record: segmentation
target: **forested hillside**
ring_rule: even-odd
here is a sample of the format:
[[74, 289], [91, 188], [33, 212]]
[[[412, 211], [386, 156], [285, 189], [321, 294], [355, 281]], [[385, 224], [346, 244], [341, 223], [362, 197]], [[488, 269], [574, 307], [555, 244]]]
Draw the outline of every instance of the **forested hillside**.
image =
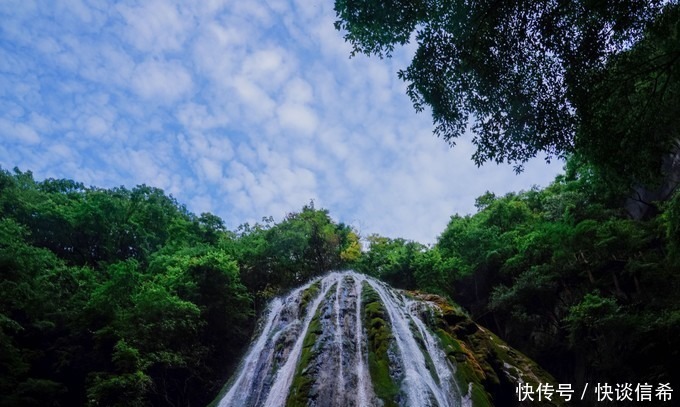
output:
[[680, 97], [680, 6], [677, 1], [564, 2], [544, 1], [495, 1], [461, 2], [404, 0], [388, 2], [335, 0], [336, 27], [352, 47], [351, 55], [390, 56], [397, 47], [410, 42], [416, 50], [409, 66], [399, 72], [415, 110], [431, 112], [435, 134], [454, 145], [459, 138], [471, 137], [474, 162], [512, 163], [519, 172], [527, 161], [538, 156], [564, 158], [566, 172], [545, 188], [496, 196], [490, 192], [477, 199], [477, 214], [467, 216], [454, 215], [432, 248], [404, 240], [373, 236], [357, 267], [399, 286], [448, 295], [471, 312], [473, 318], [496, 331], [503, 338], [538, 361], [563, 382], [583, 387], [583, 383], [677, 383], [680, 338], [680, 194], [676, 190], [679, 183]]
[[454, 215], [434, 246], [426, 247], [415, 242], [371, 236], [369, 249], [359, 261], [357, 268], [403, 288], [439, 293], [448, 296], [468, 310], [474, 319], [490, 328], [512, 345], [527, 353], [564, 383], [573, 383], [582, 389], [584, 383], [678, 383], [680, 321], [680, 192], [665, 202], [654, 202], [656, 215], [644, 220], [633, 220], [624, 209], [625, 195], [603, 181], [593, 169], [572, 160], [567, 164], [566, 172], [545, 189], [534, 189], [498, 197], [489, 192], [476, 200], [478, 212], [470, 216]]
[[0, 172], [0, 348], [0, 406], [59, 405], [204, 405], [215, 396], [240, 358], [266, 301], [294, 286], [333, 269], [351, 267], [405, 289], [443, 294], [464, 307], [475, 320], [536, 360], [562, 382], [578, 386], [587, 382], [676, 383], [680, 329], [680, 192], [665, 202], [656, 202], [656, 216], [634, 221], [623, 208], [625, 194], [603, 182], [593, 168], [571, 159], [562, 174], [549, 187], [495, 197], [491, 192], [478, 198], [476, 215], [454, 216], [431, 248], [416, 242], [371, 235], [363, 253], [356, 232], [310, 204], [276, 224], [271, 218], [229, 232], [220, 218], [209, 214], [195, 215], [160, 190], [148, 187], [99, 189], [68, 180], [35, 181], [30, 172]]
[[[0, 169], [0, 406], [202, 406], [213, 400], [241, 359], [268, 300], [331, 270], [350, 268], [408, 290], [438, 294], [460, 305], [470, 317], [539, 363], [560, 382], [582, 389], [588, 384], [669, 384], [678, 392], [680, 357], [680, 5], [677, 0], [634, 0], [581, 2], [510, 0], [463, 2], [406, 0], [335, 0], [336, 25], [355, 54], [389, 57], [397, 47], [413, 41], [411, 64], [398, 72], [415, 111], [431, 113], [435, 134], [453, 145], [462, 138], [474, 146], [474, 163], [510, 163], [519, 172], [536, 157], [565, 162], [564, 173], [547, 186], [498, 196], [489, 192], [477, 198], [475, 214], [453, 214], [433, 245], [378, 235], [364, 236], [311, 203], [277, 221], [270, 217], [229, 230], [222, 219], [209, 213], [197, 215], [159, 189], [145, 186], [104, 189], [67, 179], [36, 180], [30, 171]], [[103, 16], [99, 26], [86, 24], [99, 37], [116, 39], [107, 45], [78, 46], [69, 31], [58, 45], [51, 30], [23, 43], [27, 28], [75, 24], [54, 19], [8, 24], [10, 50], [41, 49], [34, 59], [12, 59], [22, 74], [4, 74], [18, 96], [3, 105], [9, 115], [1, 118], [8, 166], [52, 158], [51, 168], [94, 171], [73, 158], [62, 166], [75, 137], [88, 136], [94, 162], [108, 154], [110, 138], [127, 150], [127, 139], [119, 136], [148, 118], [154, 124], [134, 133], [149, 149], [115, 162], [136, 163], [154, 155], [168, 128], [178, 131], [175, 160], [201, 161], [204, 175], [190, 181], [209, 189], [229, 169], [229, 182], [265, 174], [272, 184], [278, 182], [278, 163], [313, 157], [320, 163], [331, 156], [320, 150], [270, 150], [268, 144], [321, 145], [339, 158], [317, 179], [311, 165], [287, 171], [286, 178], [310, 178], [277, 193], [285, 196], [296, 187], [322, 197], [349, 180], [377, 172], [350, 170], [367, 156], [397, 162], [409, 156], [412, 144], [400, 136], [389, 142], [354, 143], [367, 132], [389, 140], [400, 125], [380, 126], [399, 114], [358, 116], [373, 104], [391, 104], [381, 91], [368, 87], [375, 100], [345, 83], [367, 69], [338, 77], [321, 75], [311, 86], [300, 76], [291, 87], [271, 83], [275, 72], [327, 66], [265, 52], [251, 55], [221, 51], [222, 33], [211, 28], [218, 40], [179, 52], [174, 45], [160, 51], [152, 40], [144, 53], [108, 59], [121, 44], [117, 31], [135, 33]], [[76, 105], [90, 106], [75, 88], [98, 89], [89, 72], [100, 72], [100, 64], [62, 63], [101, 49], [104, 65], [118, 67], [123, 60], [139, 62], [133, 80], [112, 71], [96, 75], [118, 77], [113, 87], [96, 91], [98, 101], [134, 93], [142, 99], [123, 99], [111, 123], [93, 115], [84, 128], [62, 124], [62, 116], [73, 116]], [[416, 165], [378, 167], [396, 185], [393, 196], [419, 193], [399, 182]], [[214, 52], [249, 67], [282, 60], [253, 77], [213, 62]], [[195, 20], [197, 29], [256, 19], [241, 13], [209, 22], [178, 14], [175, 22]], [[178, 105], [162, 114], [137, 113], [131, 122], [119, 113], [166, 102], [168, 98]], [[222, 103], [239, 106], [219, 120], [200, 119]], [[314, 29], [321, 48], [304, 48], [305, 56], [326, 53], [328, 33]], [[189, 74], [177, 60], [182, 53], [187, 63], [221, 80], [204, 83], [204, 72]], [[207, 98], [195, 104], [193, 84], [229, 98]], [[310, 108], [333, 100], [326, 110], [350, 112], [331, 120]], [[383, 181], [378, 178], [337, 195], [351, 198]], [[40, 105], [58, 106], [66, 98], [74, 102], [50, 113], [40, 112]], [[410, 178], [415, 184], [438, 171], [429, 167]], [[361, 156], [364, 152], [390, 145], [389, 155]], [[358, 133], [344, 144], [325, 143], [345, 133]], [[21, 70], [46, 60], [52, 63], [45, 71]], [[94, 173], [118, 171], [104, 159]], [[194, 136], [206, 132], [212, 139], [190, 142], [182, 133]], [[70, 80], [61, 69], [71, 65], [80, 67]], [[230, 134], [250, 134], [256, 142], [228, 138]], [[176, 38], [202, 39], [204, 35], [187, 31]], [[68, 90], [37, 103], [56, 87]], [[254, 34], [234, 36], [270, 44]], [[340, 92], [323, 90], [326, 82], [339, 85]], [[112, 17], [132, 15], [113, 6]], [[163, 24], [153, 30], [174, 39]], [[19, 76], [45, 79], [26, 85]], [[398, 131], [418, 133], [417, 126], [406, 126]], [[348, 176], [330, 183], [337, 170]], [[263, 112], [283, 126], [273, 128]], [[204, 67], [194, 59], [210, 54]], [[376, 203], [380, 210], [391, 211], [390, 204]], [[281, 29], [256, 25], [278, 35]], [[91, 154], [78, 146], [76, 157]], [[352, 129], [335, 125], [352, 120]], [[287, 24], [292, 17], [271, 17]], [[116, 26], [115, 35], [99, 35]], [[222, 88], [223, 77], [235, 80]], [[239, 128], [220, 127], [238, 121]], [[147, 22], [144, 13], [133, 21]], [[161, 76], [150, 81], [148, 71]]]
[[205, 405], [214, 397], [236, 365], [251, 335], [257, 313], [268, 298], [360, 255], [357, 236], [345, 225], [333, 223], [326, 211], [307, 206], [276, 224], [270, 218], [255, 226], [244, 225], [236, 232], [227, 231], [221, 219], [209, 214], [195, 215], [160, 190], [149, 187], [98, 189], [69, 180], [34, 181], [31, 172], [0, 171], [0, 406], [172, 406]]

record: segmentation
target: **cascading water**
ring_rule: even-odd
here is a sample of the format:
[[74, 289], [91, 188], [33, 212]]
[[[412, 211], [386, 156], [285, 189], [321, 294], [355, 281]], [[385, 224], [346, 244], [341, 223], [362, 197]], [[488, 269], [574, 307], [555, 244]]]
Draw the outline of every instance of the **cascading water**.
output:
[[435, 305], [409, 298], [372, 278], [352, 272], [335, 272], [307, 284], [283, 298], [272, 300], [260, 333], [254, 342], [218, 406], [223, 407], [261, 406], [274, 407], [306, 405], [315, 406], [459, 406], [468, 404], [469, 399], [461, 394], [454, 378], [455, 368], [423, 318]]

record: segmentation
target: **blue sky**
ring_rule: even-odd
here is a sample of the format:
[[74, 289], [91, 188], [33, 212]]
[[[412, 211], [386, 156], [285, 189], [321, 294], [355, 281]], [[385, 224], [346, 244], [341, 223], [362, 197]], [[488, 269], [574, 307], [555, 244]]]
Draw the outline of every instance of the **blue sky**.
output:
[[396, 73], [407, 66], [414, 49], [411, 44], [397, 51], [392, 59], [349, 57], [350, 49], [334, 26], [333, 0], [179, 1], [3, 0], [0, 4], [0, 167], [33, 171], [35, 178], [67, 178], [102, 187], [149, 185], [164, 189], [195, 213], [211, 212], [223, 218], [230, 228], [271, 215], [277, 220], [313, 199], [317, 207], [328, 208], [334, 219], [353, 225], [363, 236], [373, 233], [433, 243], [453, 213], [474, 213], [474, 198], [489, 190], [498, 194], [548, 184], [561, 169], [561, 163], [548, 164], [535, 158], [518, 177], [508, 165], [487, 164], [478, 169], [470, 159], [474, 147], [464, 139], [453, 149], [433, 135], [429, 113], [416, 114]]

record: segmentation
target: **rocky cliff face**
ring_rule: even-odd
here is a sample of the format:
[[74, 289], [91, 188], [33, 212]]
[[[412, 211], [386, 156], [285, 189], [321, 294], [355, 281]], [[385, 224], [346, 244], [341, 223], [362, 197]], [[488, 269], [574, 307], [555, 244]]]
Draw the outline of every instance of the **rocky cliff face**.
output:
[[648, 219], [658, 213], [657, 203], [668, 200], [677, 189], [680, 184], [680, 140], [677, 140], [673, 151], [663, 157], [661, 172], [663, 175], [659, 185], [653, 187], [642, 185], [637, 185], [632, 188], [632, 193], [626, 200], [624, 206], [630, 217], [636, 220]]
[[[236, 374], [213, 405], [221, 407], [238, 406], [501, 406], [519, 405], [515, 391], [518, 383], [550, 383], [556, 386], [553, 379], [529, 359], [509, 347], [489, 331], [475, 324], [464, 313], [437, 296], [397, 291], [374, 279], [351, 272], [330, 274], [273, 301], [259, 332]], [[549, 402], [542, 405], [558, 405]]]

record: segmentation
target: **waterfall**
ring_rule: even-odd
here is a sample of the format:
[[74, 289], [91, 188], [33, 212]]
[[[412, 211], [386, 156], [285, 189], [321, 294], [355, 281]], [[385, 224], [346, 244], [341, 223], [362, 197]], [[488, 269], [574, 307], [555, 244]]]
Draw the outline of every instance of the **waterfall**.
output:
[[[313, 406], [348, 406], [363, 407], [384, 405], [458, 407], [467, 403], [455, 381], [455, 368], [423, 316], [435, 311], [436, 305], [413, 299], [370, 277], [353, 272], [334, 272], [300, 287], [283, 298], [274, 299], [269, 306], [256, 338], [228, 386], [228, 390], [219, 402], [218, 407], [266, 406], [275, 407], [306, 405]], [[374, 313], [369, 320], [368, 308]]]
[[[380, 283], [370, 282], [371, 286], [379, 293], [380, 297], [388, 312], [389, 318], [392, 323], [392, 329], [405, 370], [404, 387], [407, 396], [406, 405], [411, 406], [427, 406], [436, 405], [442, 407], [452, 406], [454, 402], [451, 398], [452, 394], [447, 383], [440, 387], [439, 383], [441, 379], [453, 377], [448, 363], [435, 363], [436, 368], [433, 372], [428, 365], [426, 355], [431, 358], [440, 359], [430, 353], [425, 354], [418, 344], [417, 335], [427, 334], [426, 343], [432, 343], [433, 339], [427, 332], [420, 329], [422, 322], [412, 312], [414, 308], [410, 306], [412, 302], [399, 297], [393, 290], [389, 290]], [[414, 333], [411, 324], [415, 324], [419, 329]], [[431, 351], [431, 347], [427, 346], [425, 351]], [[414, 321], [420, 321], [420, 326]], [[444, 377], [440, 379], [440, 374]]]
[[356, 372], [357, 378], [357, 406], [366, 406], [369, 399], [370, 389], [366, 389], [370, 384], [370, 377], [365, 366], [363, 348], [363, 329], [361, 313], [361, 285], [364, 280], [362, 276], [352, 273], [351, 276], [355, 283], [354, 290], [356, 299], [355, 304], [355, 340], [354, 344], [355, 348]]

